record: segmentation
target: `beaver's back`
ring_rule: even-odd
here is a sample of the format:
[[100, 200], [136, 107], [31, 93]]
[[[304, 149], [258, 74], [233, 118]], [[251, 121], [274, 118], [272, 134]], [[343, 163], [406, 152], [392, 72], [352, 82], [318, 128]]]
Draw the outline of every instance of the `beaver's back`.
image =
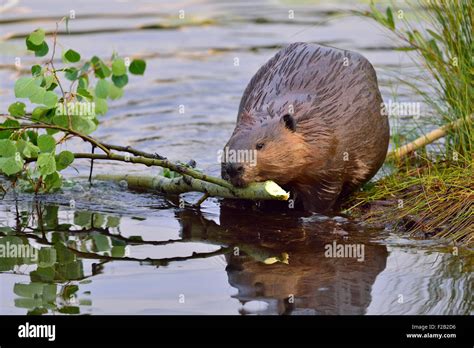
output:
[[378, 87], [375, 71], [369, 61], [358, 53], [306, 43], [294, 43], [281, 50], [263, 66], [259, 70], [251, 80], [244, 93], [240, 103], [237, 126], [245, 111], [256, 120], [272, 117], [277, 117], [289, 113], [293, 115], [297, 122], [297, 132], [304, 134], [306, 139], [315, 149], [315, 153], [325, 155], [324, 173], [320, 173], [318, 180], [329, 182], [336, 181], [341, 184], [327, 185], [326, 190], [317, 194], [332, 196], [336, 190], [350, 191], [376, 174], [385, 159], [389, 138], [389, 128], [387, 116], [381, 114], [382, 100]]

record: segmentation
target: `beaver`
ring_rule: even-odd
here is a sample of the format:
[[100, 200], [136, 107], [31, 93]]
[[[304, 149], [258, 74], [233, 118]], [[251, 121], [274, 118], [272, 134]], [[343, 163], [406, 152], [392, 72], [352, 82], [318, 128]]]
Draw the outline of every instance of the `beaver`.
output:
[[238, 187], [245, 187], [248, 183], [272, 180], [291, 192], [295, 200], [307, 211], [324, 211], [331, 210], [348, 195], [373, 177], [382, 165], [387, 152], [389, 140], [389, 125], [387, 115], [382, 112], [383, 101], [379, 89], [375, 71], [369, 61], [359, 53], [308, 43], [296, 42], [282, 49], [257, 71], [247, 86], [240, 102], [235, 130], [224, 148], [224, 152], [243, 153], [253, 151], [256, 155], [256, 161], [230, 160], [223, 158], [221, 166], [221, 176]]

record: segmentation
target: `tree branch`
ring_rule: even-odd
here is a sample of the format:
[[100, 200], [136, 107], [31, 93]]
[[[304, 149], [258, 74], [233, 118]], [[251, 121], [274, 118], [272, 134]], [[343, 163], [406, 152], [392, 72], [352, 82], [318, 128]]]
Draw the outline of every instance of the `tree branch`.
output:
[[[197, 170], [188, 167], [183, 164], [177, 164], [170, 161], [151, 158], [147, 158], [138, 156], [128, 157], [111, 153], [108, 155], [104, 154], [76, 153], [74, 153], [75, 158], [83, 158], [92, 159], [109, 160], [141, 164], [148, 166], [157, 166], [166, 168], [184, 175], [220, 186], [224, 187], [232, 191], [236, 188], [229, 182], [223, 179], [203, 174]], [[27, 160], [30, 161], [35, 161], [35, 158]]]
[[[171, 179], [161, 176], [154, 177], [148, 176], [116, 175], [99, 175], [94, 178], [101, 180], [116, 181], [126, 180], [130, 187], [152, 190], [170, 194], [178, 194], [193, 191], [207, 193], [211, 196], [216, 196], [226, 198], [235, 198], [255, 200], [289, 200], [289, 194], [272, 181], [253, 183], [245, 188], [237, 188], [227, 181], [223, 179], [207, 175], [186, 166], [173, 163], [167, 160], [139, 157], [128, 157], [112, 153], [108, 154], [74, 153], [74, 159], [81, 159], [109, 160], [163, 167], [178, 172], [184, 176]], [[26, 163], [36, 162], [37, 158], [27, 158]]]
[[408, 154], [437, 140], [445, 136], [450, 130], [454, 130], [458, 128], [465, 122], [469, 122], [474, 119], [474, 115], [470, 115], [470, 116], [450, 123], [445, 125], [430, 132], [418, 138], [412, 142], [402, 146], [399, 148], [388, 153], [387, 155], [387, 159], [392, 159], [399, 160]]
[[163, 176], [155, 176], [121, 175], [110, 175], [105, 174], [95, 176], [95, 179], [100, 180], [119, 182], [125, 180], [129, 187], [154, 191], [169, 194], [178, 194], [188, 192], [202, 192], [210, 196], [236, 199], [262, 200], [288, 200], [289, 194], [272, 181], [261, 182], [253, 183], [244, 188], [239, 188], [233, 187], [232, 190], [212, 183], [186, 176], [179, 177], [171, 179]]
[[[9, 126], [5, 127], [0, 125], [0, 130], [18, 130], [23, 129], [21, 130], [30, 129], [53, 129], [61, 131], [65, 133], [69, 133], [82, 139], [98, 147], [106, 153], [109, 154], [110, 150], [95, 139], [91, 137], [71, 129], [63, 127], [57, 125], [47, 124], [37, 123], [39, 124], [21, 124], [18, 126]], [[4, 114], [0, 116], [5, 116]]]
[[133, 148], [129, 146], [121, 146], [110, 144], [102, 143], [102, 145], [109, 149], [118, 151], [123, 152], [125, 152], [133, 154], [133, 155], [148, 158], [150, 158], [164, 160], [167, 158], [157, 154], [153, 154], [149, 153], [139, 150]]

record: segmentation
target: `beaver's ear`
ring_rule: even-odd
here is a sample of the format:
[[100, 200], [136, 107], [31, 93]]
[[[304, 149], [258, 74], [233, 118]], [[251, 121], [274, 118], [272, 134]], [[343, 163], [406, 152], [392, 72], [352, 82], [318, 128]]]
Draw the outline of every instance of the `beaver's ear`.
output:
[[286, 128], [293, 132], [296, 130], [296, 121], [293, 116], [289, 115], [291, 114], [287, 114], [283, 116], [282, 115], [281, 121]]

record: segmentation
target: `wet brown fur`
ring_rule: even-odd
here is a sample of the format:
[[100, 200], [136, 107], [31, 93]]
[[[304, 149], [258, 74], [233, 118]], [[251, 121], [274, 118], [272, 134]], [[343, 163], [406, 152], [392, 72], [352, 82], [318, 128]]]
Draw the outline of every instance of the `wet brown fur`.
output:
[[[389, 127], [387, 117], [380, 112], [382, 102], [374, 69], [368, 61], [358, 53], [306, 43], [294, 43], [281, 50], [262, 67], [251, 80], [244, 93], [239, 108], [236, 127], [226, 146], [229, 149], [241, 149], [254, 150], [257, 143], [264, 143], [264, 147], [257, 151], [257, 162], [255, 167], [243, 162], [244, 171], [236, 180], [243, 185], [255, 181], [273, 180], [292, 191], [305, 210], [316, 211], [325, 211], [332, 208], [334, 204], [375, 175], [385, 159], [389, 137]], [[293, 130], [287, 128], [282, 119], [284, 114], [292, 114], [297, 127]], [[223, 169], [223, 177], [228, 178]]]

